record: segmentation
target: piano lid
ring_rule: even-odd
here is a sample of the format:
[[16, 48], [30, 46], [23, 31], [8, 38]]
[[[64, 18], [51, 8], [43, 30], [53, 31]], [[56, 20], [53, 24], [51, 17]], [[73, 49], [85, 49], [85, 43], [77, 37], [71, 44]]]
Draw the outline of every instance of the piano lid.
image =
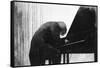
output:
[[80, 7], [74, 19], [70, 29], [67, 35], [67, 39], [71, 41], [76, 41], [84, 39], [86, 35], [90, 32], [95, 30], [96, 18], [96, 11], [95, 13], [96, 7], [92, 7], [84, 6], [82, 7]]

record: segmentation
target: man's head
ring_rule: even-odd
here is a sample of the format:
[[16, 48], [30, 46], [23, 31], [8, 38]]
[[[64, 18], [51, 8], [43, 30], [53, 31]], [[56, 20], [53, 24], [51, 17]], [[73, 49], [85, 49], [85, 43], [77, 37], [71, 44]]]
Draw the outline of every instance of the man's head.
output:
[[64, 22], [60, 21], [50, 21], [46, 23], [45, 26], [50, 27], [52, 34], [60, 35], [63, 36], [66, 32], [67, 31], [66, 24]]

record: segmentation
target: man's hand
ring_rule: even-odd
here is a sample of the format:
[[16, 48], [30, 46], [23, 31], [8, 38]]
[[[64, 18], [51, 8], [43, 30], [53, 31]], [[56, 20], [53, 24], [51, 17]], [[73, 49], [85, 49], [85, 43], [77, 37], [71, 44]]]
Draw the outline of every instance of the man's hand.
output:
[[65, 39], [65, 44], [69, 42], [69, 40]]

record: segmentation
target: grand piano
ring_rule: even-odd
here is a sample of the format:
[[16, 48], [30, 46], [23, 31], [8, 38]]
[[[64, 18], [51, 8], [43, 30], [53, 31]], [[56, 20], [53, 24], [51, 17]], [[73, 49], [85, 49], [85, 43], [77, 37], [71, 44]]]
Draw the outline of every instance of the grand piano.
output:
[[[66, 44], [66, 46], [62, 47], [62, 49], [65, 48], [63, 49], [69, 48], [67, 49], [71, 51], [68, 52], [80, 53], [84, 52], [82, 53], [96, 52], [97, 42], [97, 23], [96, 18], [97, 20], [96, 15], [96, 13], [94, 9], [92, 8], [90, 8], [80, 7], [76, 15], [69, 31], [66, 38], [70, 41]], [[71, 43], [75, 43], [76, 44], [71, 44]], [[62, 50], [65, 51], [67, 50]], [[69, 44], [71, 45], [68, 45]]]
[[[70, 41], [64, 46], [60, 48], [59, 48], [64, 55], [63, 59], [64, 57], [64, 61], [65, 59], [65, 54], [67, 54], [67, 63], [69, 63], [69, 54], [72, 53], [94, 53], [95, 55], [95, 61], [97, 61], [97, 57], [96, 59], [97, 55], [97, 18], [96, 14], [97, 16], [96, 12], [96, 8], [92, 7], [94, 8], [88, 7], [87, 9], [84, 5], [83, 7], [80, 7], [73, 21], [70, 29], [68, 33], [66, 38]], [[63, 62], [65, 63], [65, 61]]]

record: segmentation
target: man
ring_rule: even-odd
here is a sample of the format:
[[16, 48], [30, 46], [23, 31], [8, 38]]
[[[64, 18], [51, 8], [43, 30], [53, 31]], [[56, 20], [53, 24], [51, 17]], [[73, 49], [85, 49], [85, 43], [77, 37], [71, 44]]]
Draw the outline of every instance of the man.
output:
[[35, 33], [31, 41], [31, 46], [29, 56], [31, 65], [36, 65], [34, 66], [40, 65], [44, 65], [45, 64], [45, 60], [47, 59], [50, 60], [50, 64], [52, 61], [52, 64], [59, 64], [61, 60], [59, 59], [61, 59], [60, 50], [58, 49], [59, 47], [64, 45], [65, 43], [65, 38], [60, 38], [60, 35], [64, 35], [66, 33], [67, 29], [66, 28], [66, 24], [63, 22], [52, 21], [50, 22], [44, 23]]

